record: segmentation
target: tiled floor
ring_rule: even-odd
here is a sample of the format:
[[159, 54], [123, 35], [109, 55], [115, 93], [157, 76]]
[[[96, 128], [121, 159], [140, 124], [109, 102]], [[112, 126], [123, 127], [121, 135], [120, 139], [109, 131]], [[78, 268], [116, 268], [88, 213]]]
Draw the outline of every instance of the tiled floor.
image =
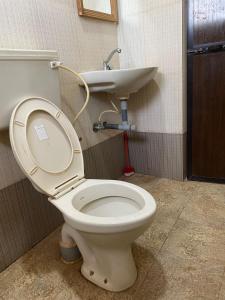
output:
[[136, 175], [128, 180], [139, 185], [152, 193], [158, 203], [158, 209], [152, 225], [147, 232], [135, 242], [133, 250], [139, 273], [138, 278], [134, 286], [126, 291], [119, 293], [110, 293], [97, 287], [82, 277], [79, 271], [81, 262], [74, 265], [66, 265], [61, 262], [58, 250], [59, 229], [18, 260], [6, 270], [0, 274], [0, 299], [11, 300], [15, 299], [24, 300], [28, 299], [81, 300], [109, 299], [139, 300], [164, 299], [168, 300], [197, 299], [225, 299], [225, 185], [221, 185], [192, 182], [181, 182], [140, 175]]

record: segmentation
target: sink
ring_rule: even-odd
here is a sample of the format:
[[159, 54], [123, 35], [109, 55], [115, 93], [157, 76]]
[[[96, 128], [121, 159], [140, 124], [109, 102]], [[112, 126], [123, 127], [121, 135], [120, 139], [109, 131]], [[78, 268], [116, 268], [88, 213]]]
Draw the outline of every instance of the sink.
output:
[[157, 70], [157, 67], [148, 67], [144, 68], [135, 68], [115, 70], [104, 70], [85, 72], [79, 74], [84, 78], [88, 85], [91, 93], [100, 92], [106, 92], [114, 95], [119, 98], [129, 98], [129, 95], [136, 92], [147, 84], [151, 80], [152, 80]]

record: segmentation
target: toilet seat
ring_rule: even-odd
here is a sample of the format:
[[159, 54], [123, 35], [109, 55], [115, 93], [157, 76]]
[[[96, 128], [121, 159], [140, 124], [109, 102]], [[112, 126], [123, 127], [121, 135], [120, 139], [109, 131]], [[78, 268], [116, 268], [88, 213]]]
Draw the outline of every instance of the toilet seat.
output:
[[[88, 179], [73, 190], [64, 195], [58, 199], [50, 199], [52, 204], [58, 208], [62, 213], [66, 222], [79, 230], [94, 233], [112, 233], [128, 231], [141, 226], [154, 215], [156, 208], [156, 204], [154, 198], [145, 190], [138, 186], [124, 181], [114, 180]], [[99, 195], [103, 196], [124, 196], [131, 201], [134, 200], [140, 203], [140, 210], [131, 214], [125, 214], [122, 216], [102, 217], [90, 215], [82, 212], [81, 208], [85, 206], [85, 202], [87, 202], [90, 195], [94, 202]], [[101, 187], [103, 191], [100, 191]]]
[[64, 193], [78, 185], [82, 180], [84, 176], [84, 170], [82, 150], [80, 144], [79, 139], [71, 123], [61, 110], [53, 103], [46, 99], [38, 97], [33, 97], [21, 101], [15, 108], [12, 114], [10, 122], [10, 139], [13, 152], [18, 163], [25, 174], [37, 188], [44, 193], [54, 198]]

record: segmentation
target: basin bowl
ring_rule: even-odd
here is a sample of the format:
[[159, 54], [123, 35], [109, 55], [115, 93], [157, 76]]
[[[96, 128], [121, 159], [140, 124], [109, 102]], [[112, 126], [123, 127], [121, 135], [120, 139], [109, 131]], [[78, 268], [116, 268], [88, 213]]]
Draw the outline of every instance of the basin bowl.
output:
[[129, 98], [129, 95], [136, 92], [143, 87], [152, 80], [155, 75], [157, 71], [157, 67], [146, 67], [144, 68], [132, 68], [128, 69], [106, 70], [92, 71], [80, 73], [80, 74], [88, 84], [91, 93], [100, 92], [106, 92], [114, 95], [119, 98]]

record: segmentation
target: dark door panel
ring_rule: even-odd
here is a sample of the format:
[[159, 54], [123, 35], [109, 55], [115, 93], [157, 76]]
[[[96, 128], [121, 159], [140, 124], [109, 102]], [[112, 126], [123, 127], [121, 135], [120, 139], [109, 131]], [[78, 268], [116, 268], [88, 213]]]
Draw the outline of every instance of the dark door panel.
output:
[[225, 41], [225, 0], [189, 0], [188, 3], [189, 15], [188, 19], [189, 19], [188, 25], [189, 29], [189, 48], [192, 48], [198, 45], [223, 42]]
[[191, 176], [225, 179], [225, 52], [213, 53], [199, 55], [192, 56], [192, 86], [191, 139], [191, 155], [192, 157]]

